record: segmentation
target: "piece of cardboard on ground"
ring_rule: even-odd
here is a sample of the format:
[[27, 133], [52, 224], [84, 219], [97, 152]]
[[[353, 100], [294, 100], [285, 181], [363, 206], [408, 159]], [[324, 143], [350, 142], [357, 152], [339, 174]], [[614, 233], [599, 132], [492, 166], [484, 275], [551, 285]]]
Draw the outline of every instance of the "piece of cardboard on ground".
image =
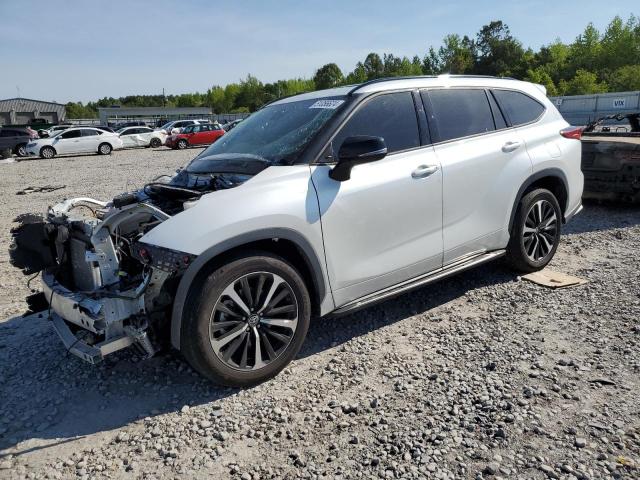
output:
[[587, 283], [587, 280], [577, 277], [554, 271], [548, 269], [544, 269], [540, 271], [528, 274], [522, 277], [524, 279], [543, 286], [556, 289], [559, 288], [563, 288], [580, 285]]

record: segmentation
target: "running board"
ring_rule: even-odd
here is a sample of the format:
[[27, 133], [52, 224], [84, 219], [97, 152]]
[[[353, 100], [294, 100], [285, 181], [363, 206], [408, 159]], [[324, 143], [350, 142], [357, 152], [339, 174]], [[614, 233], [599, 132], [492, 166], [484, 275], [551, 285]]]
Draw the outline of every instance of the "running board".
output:
[[398, 284], [370, 294], [348, 303], [331, 312], [331, 315], [342, 315], [371, 305], [423, 286], [493, 260], [503, 256], [506, 252], [504, 249], [472, 256], [461, 260], [445, 267]]

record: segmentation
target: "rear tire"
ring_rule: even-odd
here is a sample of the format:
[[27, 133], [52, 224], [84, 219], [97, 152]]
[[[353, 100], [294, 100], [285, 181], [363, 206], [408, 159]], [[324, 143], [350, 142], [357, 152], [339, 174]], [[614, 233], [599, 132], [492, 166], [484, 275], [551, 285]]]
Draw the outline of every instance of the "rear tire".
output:
[[112, 146], [107, 143], [103, 143], [99, 145], [98, 150], [98, 154], [104, 155], [108, 155], [111, 154], [112, 150]]
[[521, 200], [517, 208], [513, 224], [509, 243], [507, 247], [507, 263], [517, 271], [528, 273], [541, 270], [552, 260], [560, 242], [562, 215], [560, 207], [556, 198], [548, 189], [536, 189], [526, 194]]
[[275, 376], [288, 365], [301, 348], [309, 326], [311, 310], [310, 296], [301, 275], [282, 258], [267, 252], [253, 251], [239, 256], [219, 267], [192, 287], [187, 300], [183, 320], [181, 350], [190, 364], [203, 375], [214, 382], [230, 386], [246, 387], [260, 383]]
[[153, 148], [158, 148], [160, 147], [162, 143], [160, 139], [156, 138], [152, 138], [150, 142], [150, 147]]
[[55, 149], [49, 146], [46, 146], [40, 149], [40, 157], [44, 159], [51, 159], [55, 157], [56, 153]]
[[188, 147], [188, 143], [186, 140], [182, 139], [177, 142], [177, 149], [178, 149], [182, 150], [187, 148]]

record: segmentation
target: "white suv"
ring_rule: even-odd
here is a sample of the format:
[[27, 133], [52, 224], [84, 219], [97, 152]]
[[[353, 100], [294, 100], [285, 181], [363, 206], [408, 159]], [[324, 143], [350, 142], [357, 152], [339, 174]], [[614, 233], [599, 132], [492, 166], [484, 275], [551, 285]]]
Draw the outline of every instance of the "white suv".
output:
[[251, 385], [276, 375], [296, 355], [304, 340], [311, 317], [348, 312], [503, 256], [519, 271], [540, 270], [551, 260], [559, 244], [561, 226], [581, 209], [580, 131], [569, 127], [546, 96], [543, 87], [510, 79], [440, 76], [380, 80], [358, 85], [310, 93], [279, 100], [256, 112], [198, 156], [167, 183], [153, 182], [105, 203], [84, 198], [66, 201], [50, 209], [45, 219], [25, 215], [14, 232], [12, 262], [28, 273], [42, 271], [44, 291], [54, 325], [69, 351], [94, 363], [109, 353], [133, 344], [151, 356], [167, 337], [198, 371], [215, 381], [231, 385]]

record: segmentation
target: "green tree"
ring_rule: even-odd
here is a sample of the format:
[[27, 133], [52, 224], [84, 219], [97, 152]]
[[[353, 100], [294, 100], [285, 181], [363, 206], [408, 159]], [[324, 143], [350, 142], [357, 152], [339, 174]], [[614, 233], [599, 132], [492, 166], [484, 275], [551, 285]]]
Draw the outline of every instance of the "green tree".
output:
[[367, 80], [369, 80], [384, 77], [384, 63], [380, 56], [376, 53], [369, 53], [366, 58], [363, 64], [366, 75]]
[[456, 34], [452, 34], [445, 37], [443, 41], [444, 45], [439, 48], [437, 55], [437, 67], [435, 73], [465, 74], [473, 71], [475, 62], [473, 47], [473, 42], [466, 36], [462, 38]]
[[317, 89], [326, 89], [335, 87], [341, 85], [344, 81], [344, 77], [342, 72], [336, 63], [329, 63], [317, 70], [314, 76], [313, 80]]
[[520, 42], [511, 35], [509, 27], [501, 21], [492, 21], [490, 24], [483, 26], [478, 35], [475, 43], [476, 65], [475, 69], [477, 73], [486, 75], [503, 76], [511, 76], [521, 79], [526, 70], [524, 60], [525, 51]]
[[560, 90], [563, 95], [578, 95], [602, 93], [606, 93], [608, 90], [608, 85], [604, 82], [599, 82], [596, 74], [582, 69], [580, 69], [572, 79], [568, 81], [561, 81]]
[[553, 80], [547, 71], [544, 67], [538, 67], [535, 69], [528, 69], [525, 79], [527, 81], [545, 86], [547, 91], [547, 95], [551, 96], [555, 96], [559, 93]]
[[627, 65], [614, 71], [610, 76], [609, 83], [611, 91], [633, 91], [640, 90], [640, 65]]

